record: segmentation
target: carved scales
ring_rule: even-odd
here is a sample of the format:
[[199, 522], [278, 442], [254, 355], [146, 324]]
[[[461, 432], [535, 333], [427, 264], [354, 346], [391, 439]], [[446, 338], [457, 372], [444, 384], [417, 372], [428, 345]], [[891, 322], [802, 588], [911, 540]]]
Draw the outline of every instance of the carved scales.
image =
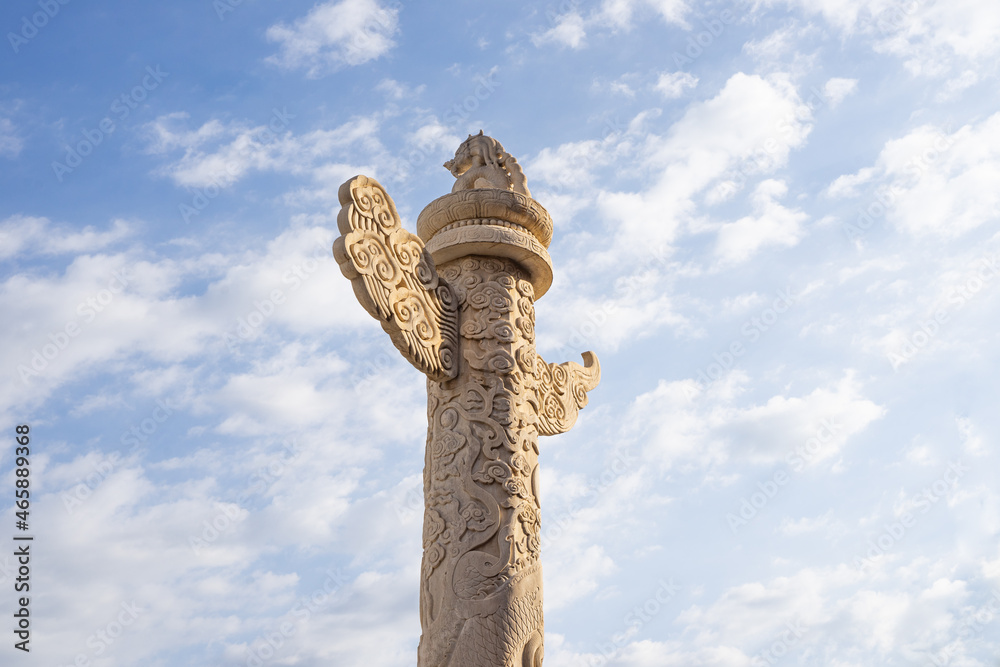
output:
[[428, 377], [428, 429], [424, 475], [425, 506], [420, 601], [421, 636], [418, 667], [541, 667], [543, 652], [543, 628], [538, 479], [538, 435], [554, 435], [569, 430], [601, 377], [595, 354], [583, 353], [584, 366], [573, 362], [549, 365], [536, 354], [534, 343], [534, 303], [550, 286], [553, 272], [546, 248], [552, 237], [552, 218], [529, 194], [521, 167], [496, 141], [481, 134], [469, 137], [445, 166], [458, 178], [454, 192], [432, 202], [418, 217], [418, 237], [403, 229], [391, 198], [374, 179], [359, 175], [340, 187], [339, 237], [334, 244], [334, 255], [362, 305], [382, 326], [403, 356]]

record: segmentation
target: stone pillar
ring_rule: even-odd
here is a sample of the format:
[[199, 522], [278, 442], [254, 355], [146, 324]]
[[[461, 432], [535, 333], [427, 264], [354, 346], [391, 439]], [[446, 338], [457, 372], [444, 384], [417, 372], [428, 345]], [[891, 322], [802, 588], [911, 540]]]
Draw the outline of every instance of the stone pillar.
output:
[[421, 638], [418, 667], [541, 667], [543, 652], [543, 627], [538, 474], [538, 436], [564, 432], [570, 428], [601, 376], [595, 355], [584, 353], [584, 363], [548, 364], [536, 354], [534, 343], [534, 301], [550, 287], [553, 269], [546, 249], [552, 237], [552, 218], [530, 195], [520, 168], [495, 140], [481, 134], [468, 139], [447, 165], [458, 179], [453, 193], [435, 200], [418, 216], [418, 238], [402, 228], [391, 200], [377, 182], [360, 175], [341, 187], [340, 236], [333, 251], [362, 304], [377, 319], [406, 358], [428, 376], [428, 428], [424, 474], [425, 507], [420, 597]]

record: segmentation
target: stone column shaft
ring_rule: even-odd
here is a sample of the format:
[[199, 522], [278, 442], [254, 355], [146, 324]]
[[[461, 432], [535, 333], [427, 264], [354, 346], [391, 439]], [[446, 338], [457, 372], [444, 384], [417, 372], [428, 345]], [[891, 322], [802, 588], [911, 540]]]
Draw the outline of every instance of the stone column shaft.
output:
[[376, 180], [360, 175], [341, 185], [338, 225], [342, 235], [334, 242], [334, 255], [363, 307], [378, 321], [405, 358], [428, 377], [428, 425], [424, 478], [425, 505], [420, 596], [421, 639], [418, 654], [418, 667], [541, 667], [543, 655], [542, 575], [540, 557], [540, 508], [538, 490], [538, 436], [562, 433], [571, 428], [601, 376], [594, 353], [583, 353], [584, 363], [547, 364], [535, 351], [534, 303], [552, 284], [552, 266], [547, 250], [554, 229], [547, 211], [530, 196], [521, 167], [495, 140], [481, 133], [466, 140], [446, 166], [457, 178], [453, 192], [431, 202], [417, 218], [418, 237], [403, 229], [392, 200]]
[[420, 614], [423, 631], [419, 653], [419, 667], [443, 667], [450, 665], [541, 666], [543, 621], [538, 486], [538, 432], [536, 427], [533, 287], [517, 264], [504, 257], [471, 256], [439, 266], [439, 275], [453, 287], [459, 304], [459, 365], [457, 378], [443, 382], [428, 381], [428, 435], [424, 475], [425, 509]]

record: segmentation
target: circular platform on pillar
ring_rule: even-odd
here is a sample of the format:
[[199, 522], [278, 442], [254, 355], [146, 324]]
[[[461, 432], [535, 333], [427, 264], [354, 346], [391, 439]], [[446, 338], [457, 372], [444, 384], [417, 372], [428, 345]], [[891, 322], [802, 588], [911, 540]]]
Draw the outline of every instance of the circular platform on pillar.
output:
[[552, 281], [552, 263], [546, 248], [552, 240], [553, 224], [548, 212], [535, 200], [522, 194], [506, 190], [481, 188], [461, 191], [443, 196], [431, 202], [420, 214], [417, 221], [417, 232], [437, 265], [469, 255], [499, 256], [509, 258], [519, 263], [528, 273], [537, 299], [547, 291]]

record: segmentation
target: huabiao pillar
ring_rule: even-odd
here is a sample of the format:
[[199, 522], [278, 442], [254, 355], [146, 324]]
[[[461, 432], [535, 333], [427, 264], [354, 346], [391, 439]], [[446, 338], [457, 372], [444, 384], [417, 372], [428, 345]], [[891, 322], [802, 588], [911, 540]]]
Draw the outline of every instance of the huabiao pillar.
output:
[[552, 281], [552, 263], [546, 250], [552, 238], [553, 224], [548, 212], [530, 196], [521, 166], [495, 140], [480, 133], [467, 139], [446, 166], [457, 179], [452, 192], [431, 202], [418, 217], [416, 236], [403, 229], [392, 200], [376, 180], [360, 175], [341, 185], [335, 257], [362, 305], [377, 320], [406, 359], [427, 376], [428, 426], [424, 473], [423, 557], [421, 574], [419, 667], [541, 667], [543, 654], [543, 629], [538, 452], [538, 436], [562, 433], [571, 428], [601, 375], [595, 354], [583, 353], [584, 363], [547, 363], [536, 354], [534, 301], [545, 293]]

